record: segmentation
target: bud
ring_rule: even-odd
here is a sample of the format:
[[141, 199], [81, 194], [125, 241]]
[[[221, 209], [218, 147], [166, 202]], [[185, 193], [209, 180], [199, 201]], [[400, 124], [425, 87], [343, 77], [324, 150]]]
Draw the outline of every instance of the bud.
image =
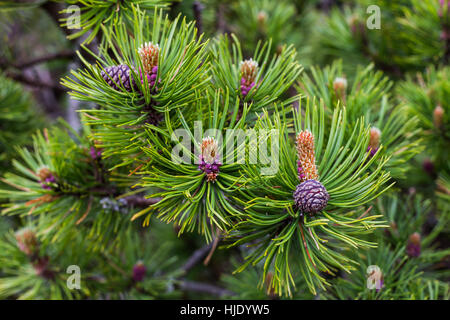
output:
[[25, 228], [15, 233], [15, 236], [17, 243], [18, 246], [21, 251], [28, 255], [31, 255], [36, 252], [36, 251], [38, 247], [38, 243], [36, 235], [31, 229], [27, 228]]
[[367, 148], [367, 152], [370, 152], [370, 157], [373, 157], [378, 150], [380, 144], [381, 132], [378, 128], [374, 127], [373, 126], [370, 130], [370, 135], [369, 144]]
[[43, 277], [43, 278], [51, 280], [55, 278], [55, 272], [50, 269], [49, 266], [49, 259], [46, 255], [46, 257], [42, 257], [36, 258], [38, 259], [33, 262], [33, 266], [37, 275]]
[[[160, 51], [158, 43], [155, 45], [151, 42], [147, 42], [142, 45], [139, 49], [139, 55], [143, 64], [144, 72], [147, 76], [148, 82], [150, 87], [154, 87], [157, 76], [159, 52]], [[141, 77], [142, 80], [142, 74]]]
[[347, 82], [346, 78], [342, 77], [336, 77], [334, 81], [333, 82], [333, 89], [337, 92], [345, 91], [347, 88]]
[[39, 176], [40, 181], [45, 181], [46, 179], [51, 177], [52, 175], [51, 171], [46, 167], [44, 167], [38, 170], [40, 171], [37, 172], [38, 178]]
[[214, 138], [209, 137], [202, 139], [201, 149], [203, 160], [207, 163], [211, 164], [215, 162], [218, 154], [218, 145]]
[[101, 159], [102, 154], [102, 150], [104, 149], [98, 149], [93, 146], [91, 146], [90, 149], [90, 155], [93, 160]]
[[268, 16], [266, 12], [262, 10], [258, 12], [257, 17], [257, 21], [260, 28], [263, 28], [265, 26]]
[[147, 42], [147, 43], [142, 44], [138, 51], [143, 67], [145, 73], [149, 74], [154, 73], [154, 68], [158, 66], [159, 50], [160, 52], [159, 46], [157, 43], [156, 45], [151, 42]]
[[205, 173], [208, 182], [212, 181], [213, 182], [215, 181], [218, 175], [220, 166], [223, 165], [219, 161], [218, 156], [219, 158], [218, 145], [214, 138], [208, 137], [203, 139], [201, 146], [200, 164], [199, 164], [198, 168]]
[[49, 190], [51, 189], [51, 184], [56, 183], [56, 179], [54, 175], [52, 173], [47, 167], [43, 167], [37, 172], [37, 176], [38, 176], [41, 183], [42, 188]]
[[416, 232], [411, 235], [410, 235], [406, 248], [407, 255], [412, 258], [415, 257], [419, 257], [421, 252], [421, 237], [419, 233]]
[[319, 181], [313, 180], [308, 180], [298, 185], [295, 190], [293, 195], [295, 204], [298, 209], [303, 213], [307, 213], [312, 214], [316, 213], [324, 209], [327, 205], [329, 199], [329, 195], [327, 191], [323, 185]]
[[364, 23], [358, 16], [354, 15], [350, 18], [349, 23], [350, 29], [354, 37], [362, 35], [365, 33], [365, 25]]
[[296, 146], [298, 158], [298, 168], [299, 178], [301, 182], [312, 179], [317, 181], [318, 175], [315, 163], [314, 138], [311, 132], [307, 131], [302, 131], [297, 135], [296, 142]]
[[423, 169], [426, 173], [432, 177], [436, 176], [435, 175], [435, 170], [434, 163], [429, 159], [425, 159], [422, 164]]
[[255, 82], [258, 71], [258, 63], [250, 58], [249, 60], [245, 60], [240, 63], [241, 79], [241, 85], [240, 87], [242, 95], [245, 97], [251, 89], [255, 86]]
[[441, 128], [443, 122], [444, 110], [439, 104], [434, 110], [433, 113], [433, 119], [434, 125], [437, 129], [440, 128]]
[[133, 267], [133, 272], [132, 277], [135, 282], [139, 282], [143, 280], [147, 271], [147, 269], [145, 266], [142, 261], [138, 261]]

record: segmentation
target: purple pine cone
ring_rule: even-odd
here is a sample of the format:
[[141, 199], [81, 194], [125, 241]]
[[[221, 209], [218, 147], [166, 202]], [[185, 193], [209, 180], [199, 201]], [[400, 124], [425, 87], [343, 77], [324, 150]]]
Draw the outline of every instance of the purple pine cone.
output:
[[410, 236], [407, 243], [406, 250], [407, 255], [412, 258], [416, 258], [420, 256], [421, 252], [421, 237], [419, 233], [416, 232], [411, 235]]
[[126, 65], [111, 66], [106, 68], [101, 73], [102, 78], [108, 83], [109, 87], [110, 86], [116, 90], [118, 90], [122, 83], [126, 91], [132, 91], [132, 87], [134, 83], [132, 76], [130, 72], [130, 68]]
[[300, 182], [301, 181], [305, 180], [305, 176], [304, 171], [301, 165], [301, 162], [299, 161], [297, 161], [297, 171]]
[[375, 155], [378, 150], [378, 148], [372, 149], [369, 145], [369, 148], [368, 146], [366, 152], [370, 152], [370, 156], [369, 157], [371, 158]]
[[52, 189], [51, 186], [48, 185], [44, 183], [41, 183], [41, 187], [46, 190], [51, 190]]
[[102, 149], [96, 149], [96, 148], [91, 146], [90, 150], [90, 154], [92, 158], [93, 159], [95, 160], [101, 158], [102, 154]]
[[329, 199], [329, 195], [327, 191], [323, 185], [318, 181], [310, 179], [298, 185], [293, 195], [295, 203], [298, 209], [303, 213], [307, 213], [311, 214], [316, 213], [324, 209], [327, 204]]
[[147, 269], [143, 263], [142, 262], [138, 262], [133, 268], [133, 272], [132, 276], [134, 281], [139, 282], [143, 280], [147, 271]]
[[412, 258], [416, 258], [420, 256], [421, 250], [420, 244], [408, 243], [406, 249], [407, 255]]
[[245, 79], [246, 78], [241, 78], [241, 83], [240, 88], [242, 96], [244, 96], [244, 98], [255, 85], [255, 83], [253, 82], [248, 85]]

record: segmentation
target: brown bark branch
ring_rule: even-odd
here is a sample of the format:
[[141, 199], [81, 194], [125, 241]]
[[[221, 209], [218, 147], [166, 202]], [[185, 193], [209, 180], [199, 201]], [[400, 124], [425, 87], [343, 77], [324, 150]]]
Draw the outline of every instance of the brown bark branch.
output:
[[179, 283], [179, 285], [181, 290], [205, 293], [212, 295], [221, 297], [224, 296], [231, 296], [235, 295], [235, 293], [231, 291], [214, 285], [198, 282], [184, 280]]
[[41, 57], [35, 58], [25, 62], [14, 64], [14, 67], [18, 69], [23, 69], [31, 67], [37, 64], [39, 64], [54, 60], [63, 59], [71, 59], [75, 57], [77, 57], [76, 56], [75, 52], [69, 51], [64, 51], [60, 52], [46, 55]]
[[22, 83], [28, 85], [39, 88], [50, 89], [57, 91], [68, 91], [64, 87], [58, 84], [46, 82], [39, 80], [31, 78], [22, 74], [8, 73], [7, 72], [6, 76], [14, 80]]
[[124, 198], [127, 202], [128, 204], [133, 206], [136, 207], [147, 207], [154, 204], [158, 203], [161, 199], [162, 198], [148, 198], [148, 199], [141, 196], [133, 195], [134, 196], [129, 196]]

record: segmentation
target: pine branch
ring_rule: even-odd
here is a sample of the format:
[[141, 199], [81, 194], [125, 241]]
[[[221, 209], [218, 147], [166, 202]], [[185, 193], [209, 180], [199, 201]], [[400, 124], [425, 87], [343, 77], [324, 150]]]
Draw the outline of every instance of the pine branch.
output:
[[202, 12], [204, 8], [203, 4], [199, 1], [194, 1], [193, 6], [193, 10], [194, 18], [196, 22], [196, 27], [198, 31], [197, 35], [197, 39], [203, 32], [203, 23]]
[[34, 66], [34, 65], [43, 63], [54, 60], [67, 59], [71, 59], [75, 57], [77, 57], [76, 56], [75, 52], [71, 51], [62, 51], [60, 52], [54, 53], [35, 58], [25, 62], [14, 64], [14, 67], [18, 69], [25, 69]]
[[189, 291], [205, 293], [212, 295], [221, 297], [224, 296], [231, 296], [236, 295], [234, 292], [209, 284], [198, 282], [184, 280], [180, 282], [180, 287], [182, 290]]
[[144, 208], [152, 205], [160, 201], [162, 199], [160, 198], [150, 198], [148, 199], [140, 196], [134, 195], [133, 196], [129, 196], [124, 198], [127, 202], [127, 204], [128, 204], [135, 207], [142, 207]]
[[190, 270], [202, 260], [204, 256], [206, 256], [211, 249], [213, 245], [213, 242], [210, 243], [195, 251], [194, 252], [181, 269], [182, 271], [183, 269], [184, 274], [188, 273]]
[[56, 91], [63, 92], [68, 91], [64, 87], [58, 84], [52, 83], [47, 82], [36, 79], [33, 79], [23, 74], [9, 73], [5, 73], [7, 74], [5, 75], [14, 80], [22, 83], [28, 85], [39, 88], [51, 89]]

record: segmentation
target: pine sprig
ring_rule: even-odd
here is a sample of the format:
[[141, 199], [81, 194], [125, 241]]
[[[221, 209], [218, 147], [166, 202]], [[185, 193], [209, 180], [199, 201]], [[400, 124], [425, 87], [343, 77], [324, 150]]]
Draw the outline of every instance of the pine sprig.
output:
[[[156, 8], [167, 8], [172, 1], [166, 0], [129, 0], [125, 1], [105, 0], [56, 0], [70, 5], [61, 12], [66, 16], [61, 18], [61, 26], [70, 29], [81, 29], [69, 35], [68, 38], [72, 40], [80, 37], [88, 33], [87, 37], [83, 43], [89, 43], [94, 39], [104, 26], [108, 27], [118, 23], [124, 23], [128, 26], [131, 25], [134, 17], [133, 9], [137, 6], [147, 12], [151, 12]], [[74, 12], [74, 6], [77, 6], [80, 11], [79, 22], [79, 26], [73, 26], [74, 20], [72, 16]]]
[[324, 101], [326, 107], [326, 122], [331, 121], [334, 109], [342, 105], [346, 107], [349, 126], [353, 126], [361, 115], [364, 115], [365, 124], [371, 127], [371, 138], [367, 147], [369, 153], [376, 153], [381, 143], [384, 147], [384, 153], [390, 157], [386, 167], [390, 172], [392, 177], [398, 179], [406, 177], [406, 173], [411, 169], [407, 164], [411, 158], [423, 151], [424, 147], [420, 137], [422, 133], [418, 127], [419, 119], [408, 114], [407, 107], [403, 104], [396, 105], [391, 93], [392, 82], [380, 71], [375, 71], [373, 63], [364, 68], [358, 67], [355, 75], [350, 75], [348, 80], [343, 71], [342, 61], [335, 61], [333, 64], [322, 69], [312, 67], [310, 74], [304, 74], [297, 88], [305, 96], [311, 98], [315, 97]]
[[[260, 108], [268, 107], [273, 103], [279, 100], [286, 104], [298, 98], [285, 99], [283, 95], [299, 76], [303, 69], [300, 64], [296, 61], [296, 52], [293, 46], [284, 46], [280, 53], [270, 58], [272, 41], [264, 42], [259, 42], [252, 56], [245, 61], [240, 42], [235, 35], [231, 35], [231, 40], [226, 36], [220, 37], [212, 48], [212, 59], [217, 62], [211, 64], [211, 69], [213, 86], [224, 91], [228, 90], [231, 98], [232, 103], [239, 99], [240, 101], [250, 103], [250, 111], [257, 111], [262, 109]], [[247, 78], [243, 71], [243, 63], [249, 64], [254, 71], [254, 78], [247, 83]], [[243, 80], [245, 80], [244, 84], [245, 88], [243, 88]]]
[[[182, 122], [183, 135], [179, 136], [177, 131], [170, 131], [165, 139], [151, 130], [147, 130], [149, 146], [142, 149], [150, 160], [139, 172], [143, 179], [138, 185], [144, 188], [151, 188], [155, 191], [148, 197], [162, 197], [161, 201], [137, 213], [134, 218], [148, 213], [143, 224], [147, 224], [152, 213], [156, 212], [158, 218], [167, 223], [174, 222], [180, 226], [180, 234], [186, 231], [197, 231], [205, 236], [207, 241], [212, 241], [212, 236], [228, 230], [240, 212], [229, 203], [231, 194], [237, 190], [245, 180], [239, 172], [243, 162], [223, 163], [225, 157], [229, 159], [240, 150], [245, 147], [245, 141], [239, 142], [232, 154], [225, 154], [225, 146], [231, 138], [225, 134], [225, 129], [243, 130], [246, 126], [245, 122], [247, 111], [246, 103], [240, 119], [236, 121], [239, 105], [238, 99], [233, 105], [228, 99], [228, 95], [217, 91], [212, 99], [206, 98], [206, 102], [195, 105], [200, 121], [189, 124], [181, 112], [177, 113]], [[183, 151], [183, 158], [178, 158], [178, 154], [173, 153]], [[206, 132], [210, 132], [211, 136], [206, 136]], [[169, 128], [175, 128], [169, 124]], [[207, 157], [213, 158], [208, 161]]]
[[[113, 159], [106, 162], [102, 159], [101, 150], [95, 148], [89, 140], [65, 129], [59, 129], [55, 127], [51, 130], [37, 133], [33, 138], [33, 149], [29, 150], [25, 148], [18, 151], [21, 161], [13, 160], [15, 171], [6, 173], [1, 180], [3, 184], [0, 190], [0, 198], [9, 201], [2, 211], [2, 215], [18, 215], [22, 217], [34, 217], [30, 221], [31, 225], [39, 226], [39, 231], [43, 241], [58, 241], [62, 243], [69, 240], [70, 230], [85, 226], [89, 226], [88, 236], [97, 240], [92, 249], [101, 249], [108, 245], [116, 244], [121, 241], [117, 234], [126, 230], [129, 225], [129, 217], [125, 214], [131, 211], [126, 202], [117, 202], [116, 198], [126, 191], [129, 184], [117, 183], [112, 180], [112, 175], [120, 174], [120, 172], [109, 173], [107, 169], [115, 164]], [[71, 137], [69, 133], [76, 135]]]
[[[257, 125], [261, 127], [280, 130], [280, 164], [278, 173], [265, 179], [260, 177], [256, 166], [246, 166], [245, 171], [251, 182], [245, 188], [240, 190], [240, 197], [233, 198], [244, 207], [245, 218], [232, 229], [230, 236], [237, 239], [232, 245], [249, 243], [256, 247], [246, 258], [246, 262], [236, 272], [242, 271], [248, 266], [264, 261], [264, 279], [269, 270], [274, 274], [270, 286], [279, 295], [292, 295], [292, 286], [295, 286], [295, 271], [302, 275], [312, 293], [315, 294], [317, 286], [323, 289], [328, 284], [322, 272], [332, 274], [338, 268], [350, 273], [355, 262], [347, 257], [341, 247], [364, 248], [376, 247], [375, 243], [365, 240], [362, 236], [370, 233], [376, 228], [385, 226], [378, 215], [369, 215], [364, 205], [388, 189], [384, 185], [389, 179], [389, 174], [382, 170], [387, 160], [375, 155], [378, 160], [376, 171], [370, 172], [366, 171], [376, 158], [368, 159], [365, 149], [369, 133], [362, 120], [355, 124], [349, 139], [344, 140], [347, 124], [345, 109], [335, 110], [330, 130], [327, 139], [325, 135], [323, 104], [319, 107], [308, 103], [305, 109], [294, 112], [295, 131], [309, 130], [315, 138], [315, 147], [319, 179], [330, 195], [327, 208], [313, 215], [306, 215], [295, 206], [293, 195], [299, 182], [298, 178], [296, 152], [289, 139], [287, 127], [284, 121], [284, 113], [276, 115], [273, 122], [267, 115], [261, 118]], [[298, 260], [299, 255], [304, 258]]]
[[[206, 57], [206, 42], [202, 42], [201, 35], [198, 40], [193, 22], [188, 23], [179, 17], [172, 21], [163, 16], [163, 11], [155, 12], [154, 24], [150, 23], [148, 16], [138, 9], [133, 9], [133, 34], [129, 34], [126, 27], [120, 23], [104, 31], [106, 42], [99, 48], [98, 65], [91, 65], [83, 59], [87, 69], [72, 71], [73, 78], [64, 78], [62, 83], [73, 91], [69, 92], [75, 99], [96, 103], [100, 108], [80, 111], [87, 115], [86, 124], [100, 128], [98, 132], [94, 129], [94, 139], [102, 142], [106, 157], [119, 153], [124, 159], [127, 154], [135, 159], [140, 152], [140, 148], [146, 144], [145, 133], [148, 124], [163, 126], [168, 117], [176, 115], [171, 110], [182, 108], [189, 113], [189, 106], [196, 98], [196, 91], [204, 88], [209, 79], [205, 71], [208, 65]], [[158, 50], [154, 51], [154, 57], [158, 61], [154, 80], [147, 72], [138, 51], [142, 45], [160, 46]], [[115, 81], [106, 67], [119, 66], [123, 69], [122, 73], [129, 69], [129, 79]]]

